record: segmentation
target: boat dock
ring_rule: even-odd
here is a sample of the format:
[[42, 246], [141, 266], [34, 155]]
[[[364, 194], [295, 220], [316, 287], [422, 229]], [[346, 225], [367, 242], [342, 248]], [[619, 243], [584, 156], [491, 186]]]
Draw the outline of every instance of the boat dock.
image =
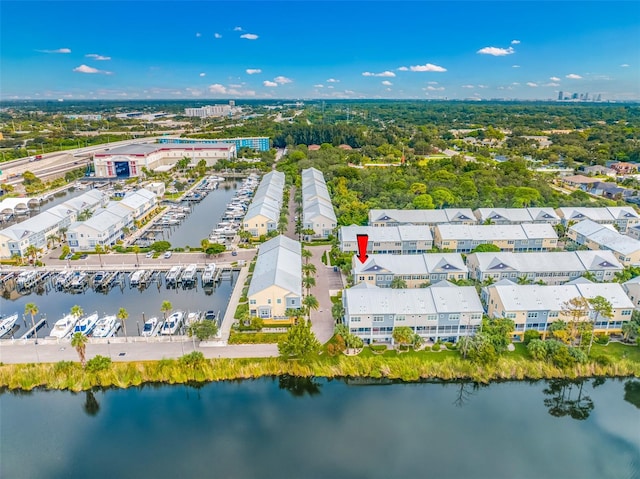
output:
[[35, 324], [35, 326], [33, 326], [29, 329], [27, 330], [25, 334], [20, 337], [20, 339], [29, 339], [35, 336], [35, 333], [43, 327], [45, 326], [46, 322], [46, 318], [43, 317], [38, 320]]

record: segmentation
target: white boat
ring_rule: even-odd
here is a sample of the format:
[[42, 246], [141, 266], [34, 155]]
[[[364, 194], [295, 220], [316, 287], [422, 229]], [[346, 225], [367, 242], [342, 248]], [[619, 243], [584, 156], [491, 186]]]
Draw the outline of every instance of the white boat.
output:
[[69, 288], [77, 290], [85, 288], [87, 284], [87, 273], [80, 271], [75, 271], [69, 284]]
[[0, 337], [1, 337], [9, 333], [13, 328], [18, 318], [18, 314], [16, 313], [10, 316], [4, 317], [0, 319]]
[[189, 264], [185, 269], [183, 273], [181, 278], [183, 283], [190, 283], [196, 281], [197, 265], [195, 264]]
[[121, 326], [120, 322], [115, 315], [107, 315], [102, 317], [98, 320], [92, 333], [92, 336], [98, 338], [105, 338], [114, 336]]
[[167, 318], [162, 327], [161, 334], [164, 335], [171, 335], [175, 334], [178, 329], [183, 322], [184, 314], [182, 311], [176, 311], [171, 315]]
[[97, 271], [93, 277], [93, 286], [97, 288], [101, 285], [107, 274], [103, 271]]
[[202, 314], [199, 310], [195, 312], [189, 312], [185, 321], [185, 324], [188, 326], [200, 320], [202, 316]]
[[17, 278], [16, 282], [17, 288], [27, 288], [33, 285], [37, 277], [38, 272], [34, 270], [29, 270], [25, 271], [21, 271]]
[[149, 337], [156, 336], [159, 332], [162, 326], [162, 322], [157, 319], [157, 317], [153, 317], [145, 321], [142, 333], [141, 334], [142, 337]]
[[143, 270], [137, 270], [132, 273], [130, 277], [130, 284], [132, 287], [136, 287], [140, 285], [146, 278], [147, 274], [147, 270], [141, 269]]
[[177, 282], [179, 280], [181, 271], [182, 271], [182, 267], [177, 265], [172, 267], [166, 275], [166, 283], [168, 284]]
[[76, 324], [74, 328], [73, 333], [79, 332], [85, 335], [89, 335], [96, 325], [98, 321], [99, 317], [96, 311], [95, 313], [91, 314], [80, 319]]
[[68, 286], [73, 277], [73, 271], [68, 270], [64, 270], [57, 275], [56, 280], [56, 289], [61, 290]]
[[60, 339], [64, 338], [70, 334], [76, 324], [78, 320], [76, 316], [68, 314], [61, 319], [56, 322], [53, 327], [50, 333], [50, 336]]
[[204, 271], [202, 275], [202, 281], [204, 285], [208, 284], [213, 283], [215, 276], [216, 269], [216, 265], [213, 263], [211, 263], [206, 265]]

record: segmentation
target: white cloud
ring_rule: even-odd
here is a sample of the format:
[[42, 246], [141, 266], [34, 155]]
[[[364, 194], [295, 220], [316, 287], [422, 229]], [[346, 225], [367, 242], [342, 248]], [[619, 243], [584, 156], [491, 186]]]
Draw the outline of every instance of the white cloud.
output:
[[495, 56], [504, 56], [509, 55], [515, 53], [515, 51], [512, 47], [506, 48], [508, 49], [496, 47], [485, 47], [477, 51], [478, 54], [483, 54]]
[[427, 83], [427, 84], [432, 85], [436, 85], [439, 83], [436, 81], [430, 81], [428, 82]]
[[385, 71], [380, 73], [376, 73], [368, 72], [369, 71], [361, 73], [363, 76], [382, 77], [396, 77], [395, 73], [394, 73], [390, 71]]
[[201, 77], [205, 77], [206, 75], [207, 74], [203, 72], [198, 75]]
[[100, 70], [83, 64], [73, 69], [74, 72], [90, 74], [104, 74], [109, 75], [113, 73], [111, 72]]
[[259, 38], [259, 36], [255, 34], [247, 33], [240, 36], [240, 38], [241, 38], [249, 40], [255, 40]]
[[277, 76], [273, 81], [279, 84], [284, 84], [291, 83], [294, 82], [290, 79], [286, 77], [282, 76]]
[[520, 68], [520, 65], [515, 64], [511, 66], [513, 67], [511, 68]]
[[512, 85], [518, 86], [521, 84], [518, 82], [513, 82]]
[[381, 82], [383, 86], [384, 85], [387, 86], [391, 86], [392, 84], [393, 83], [387, 80], [385, 80]]
[[538, 87], [538, 84], [537, 84], [533, 82], [527, 82], [526, 85], [530, 87]]
[[572, 73], [567, 75], [566, 74], [566, 78], [571, 79], [582, 79], [582, 77], [581, 76], [577, 74]]
[[333, 78], [330, 78], [325, 81], [328, 83], [337, 83], [341, 81]]
[[489, 86], [482, 84], [477, 85], [478, 88], [483, 89], [489, 88], [487, 87]]
[[326, 88], [330, 89], [334, 89], [334, 86], [332, 85], [330, 85]]
[[200, 32], [196, 32], [195, 36], [199, 38], [200, 37], [202, 36]]
[[556, 87], [560, 86], [560, 84], [556, 82], [550, 82], [545, 84], [542, 86], [549, 87]]
[[263, 83], [264, 86], [267, 87], [277, 87], [278, 85], [278, 83], [272, 81], [266, 80]]
[[474, 85], [468, 84], [466, 85], [462, 85], [462, 88], [468, 89], [472, 89], [475, 88]]
[[219, 94], [227, 94], [227, 89], [224, 85], [218, 84], [213, 84], [208, 87], [210, 93]]
[[405, 66], [402, 66], [397, 69], [400, 71], [408, 71], [409, 69], [409, 68]]
[[619, 66], [624, 68], [629, 67], [629, 64], [628, 64], [624, 63], [626, 64], [622, 64]]
[[322, 84], [316, 84], [315, 83], [314, 88], [324, 88], [324, 85]]
[[420, 65], [410, 66], [409, 69], [414, 72], [446, 72], [447, 70], [443, 67], [436, 65], [428, 63], [424, 64], [426, 65]]
[[98, 61], [106, 61], [111, 60], [111, 57], [107, 56], [103, 56], [98, 54], [88, 54], [84, 56], [91, 59]]
[[550, 80], [554, 82], [558, 82], [562, 80], [558, 77], [553, 76], [549, 78]]
[[513, 40], [512, 39], [511, 44], [519, 44], [521, 43], [520, 40]]
[[262, 73], [262, 70], [260, 69], [246, 69], [246, 73], [250, 75]]
[[71, 49], [67, 48], [59, 48], [61, 49], [51, 50], [35, 50], [42, 53], [61, 54], [67, 54], [71, 53]]
[[204, 93], [202, 90], [198, 89], [190, 88], [186, 88], [186, 91], [190, 93], [193, 96], [200, 96]]
[[221, 34], [216, 32], [215, 34], [214, 32], [214, 38], [218, 39], [222, 38], [222, 35]]
[[442, 87], [427, 86], [426, 89], [426, 90], [431, 91], [442, 91], [446, 88]]
[[237, 31], [241, 31], [243, 30], [242, 27], [238, 26], [237, 26], [232, 30]]

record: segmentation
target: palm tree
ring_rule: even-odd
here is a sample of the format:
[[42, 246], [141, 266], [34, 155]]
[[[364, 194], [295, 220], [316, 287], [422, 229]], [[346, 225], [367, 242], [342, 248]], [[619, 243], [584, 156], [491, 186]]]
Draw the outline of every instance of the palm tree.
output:
[[210, 245], [210, 240], [207, 238], [205, 238], [201, 240], [200, 244], [203, 252], [206, 252]]
[[301, 251], [301, 255], [305, 260], [305, 264], [308, 264], [310, 259], [313, 255], [311, 251], [303, 248]]
[[393, 280], [391, 281], [390, 286], [393, 289], [406, 289], [407, 287], [407, 283], [402, 277], [398, 276], [394, 276]]
[[104, 249], [102, 245], [98, 244], [96, 245], [95, 246], [95, 253], [97, 253], [99, 257], [100, 264], [101, 268], [103, 266], [101, 258], [101, 255], [104, 251]]
[[532, 283], [532, 281], [526, 276], [521, 276], [517, 278], [517, 284], [520, 285], [528, 285]]
[[305, 263], [307, 264], [302, 265], [302, 270], [305, 276], [310, 277], [308, 276], [315, 275], [317, 271], [317, 270], [314, 264], [310, 263]]
[[37, 332], [35, 328], [35, 322], [34, 317], [39, 311], [39, 310], [36, 304], [32, 302], [25, 304], [24, 313], [27, 314], [31, 314], [32, 328], [33, 326], [36, 342], [37, 340]]
[[166, 301], [166, 300], [162, 302], [160, 310], [163, 312], [164, 318], [166, 321], [166, 313], [171, 310], [172, 310], [172, 304], [170, 301]]
[[638, 334], [638, 326], [636, 322], [634, 321], [628, 321], [623, 323], [622, 328], [623, 338], [624, 342], [629, 341], [630, 337], [636, 334]]
[[86, 345], [88, 341], [88, 337], [80, 332], [75, 332], [71, 338], [71, 346], [75, 348], [78, 353], [83, 369], [87, 361], [85, 361]]
[[307, 276], [305, 276], [302, 280], [302, 282], [307, 291], [306, 290], [306, 294], [308, 297], [310, 288], [316, 285], [316, 283], [315, 278]]
[[317, 310], [319, 307], [319, 303], [316, 297], [312, 295], [306, 295], [302, 301], [302, 303], [306, 310], [309, 321], [310, 319], [310, 311], [313, 310]]
[[82, 307], [78, 305], [74, 305], [70, 310], [71, 315], [72, 315], [77, 318], [80, 318], [84, 313], [84, 311]]
[[36, 266], [37, 255], [42, 251], [34, 245], [30, 245], [25, 249], [25, 253], [31, 260], [32, 258], [34, 267]]
[[66, 227], [62, 227], [57, 231], [60, 233], [60, 237], [61, 241], [66, 242], [66, 234], [68, 230], [68, 228]]
[[126, 324], [125, 322], [129, 315], [128, 311], [124, 308], [122, 307], [118, 309], [117, 317], [121, 322], [123, 329], [125, 337], [125, 340], [127, 337], [126, 328]]
[[132, 248], [133, 251], [136, 256], [136, 264], [139, 264], [139, 255], [138, 257], [140, 250], [140, 246], [136, 245], [135, 244]]

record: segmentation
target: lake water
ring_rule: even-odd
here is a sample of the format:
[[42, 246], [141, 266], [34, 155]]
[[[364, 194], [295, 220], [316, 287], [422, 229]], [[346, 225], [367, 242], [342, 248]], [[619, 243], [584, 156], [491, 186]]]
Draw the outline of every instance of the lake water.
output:
[[[225, 313], [238, 273], [234, 272], [228, 279], [223, 279], [214, 287], [202, 288], [199, 279], [192, 289], [174, 288], [167, 288], [163, 280], [161, 286], [153, 284], [143, 290], [129, 287], [128, 278], [121, 287], [115, 286], [106, 293], [87, 288], [81, 294], [74, 294], [58, 291], [48, 283], [46, 287], [23, 296], [13, 294], [10, 299], [0, 298], [0, 314], [12, 314], [16, 312], [22, 315], [26, 304], [32, 302], [36, 304], [40, 312], [36, 319], [42, 314], [46, 315], [48, 325], [38, 332], [39, 337], [46, 336], [55, 322], [69, 312], [74, 305], [80, 305], [86, 314], [96, 311], [100, 314], [116, 314], [120, 307], [124, 307], [130, 315], [126, 322], [127, 335], [138, 335], [138, 328], [143, 326], [143, 313], [148, 320], [151, 316], [163, 317], [160, 307], [163, 301], [171, 301], [174, 310], [191, 311], [205, 311], [209, 310], [220, 311], [220, 318]], [[31, 326], [31, 319], [28, 315], [24, 320], [19, 318], [20, 329], [13, 334], [18, 338]], [[122, 330], [118, 335], [124, 335]]]
[[108, 390], [77, 394], [57, 391], [0, 394], [0, 433], [1, 455], [0, 476], [7, 478], [341, 478], [533, 478], [628, 479], [640, 476], [640, 407], [625, 400], [625, 382], [620, 380], [568, 382], [501, 383], [480, 387], [469, 384], [441, 384], [431, 383], [378, 385], [374, 383], [280, 378], [212, 383], [197, 387], [156, 385], [124, 390]]

